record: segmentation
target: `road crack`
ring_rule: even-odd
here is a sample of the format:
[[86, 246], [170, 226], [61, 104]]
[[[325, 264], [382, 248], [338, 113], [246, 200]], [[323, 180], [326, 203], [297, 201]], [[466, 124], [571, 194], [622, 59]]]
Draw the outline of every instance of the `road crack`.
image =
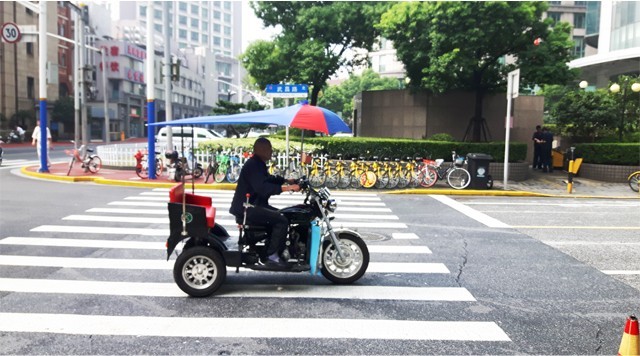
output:
[[467, 248], [469, 246], [466, 240], [467, 239], [463, 240], [463, 255], [461, 256], [462, 260], [461, 264], [459, 264], [458, 268], [458, 272], [455, 279], [456, 283], [461, 287], [460, 279], [468, 260], [468, 254], [469, 252]]

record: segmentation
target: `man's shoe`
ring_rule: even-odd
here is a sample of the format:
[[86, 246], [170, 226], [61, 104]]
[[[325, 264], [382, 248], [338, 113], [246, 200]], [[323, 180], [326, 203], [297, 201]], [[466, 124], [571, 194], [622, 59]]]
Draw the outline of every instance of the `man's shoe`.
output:
[[277, 253], [271, 254], [273, 255], [268, 256], [265, 262], [265, 266], [284, 268], [288, 268], [289, 264], [285, 261], [281, 259]]

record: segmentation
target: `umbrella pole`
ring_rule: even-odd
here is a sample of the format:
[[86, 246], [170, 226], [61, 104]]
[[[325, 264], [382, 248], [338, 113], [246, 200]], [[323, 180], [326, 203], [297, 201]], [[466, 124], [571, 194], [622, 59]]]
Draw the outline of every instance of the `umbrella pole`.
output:
[[304, 138], [304, 134], [305, 130], [303, 128], [301, 131], [301, 143], [300, 154], [301, 156], [299, 162], [299, 166], [301, 172], [302, 160], [302, 156], [304, 152], [303, 150]]
[[285, 161], [285, 174], [289, 167], [289, 126], [286, 126], [286, 145], [285, 152], [286, 156]]

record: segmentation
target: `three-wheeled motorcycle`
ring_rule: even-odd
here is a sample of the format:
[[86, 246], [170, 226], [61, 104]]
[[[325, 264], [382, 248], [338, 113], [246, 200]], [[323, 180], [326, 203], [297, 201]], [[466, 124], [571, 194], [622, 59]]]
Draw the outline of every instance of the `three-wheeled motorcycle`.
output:
[[212, 197], [193, 194], [185, 192], [184, 182], [178, 184], [170, 190], [168, 207], [170, 220], [170, 235], [167, 241], [167, 260], [176, 251], [176, 247], [182, 242], [182, 248], [175, 262], [173, 272], [174, 280], [181, 290], [193, 297], [205, 297], [214, 293], [226, 279], [227, 267], [236, 267], [236, 274], [242, 268], [256, 270], [282, 272], [309, 272], [312, 276], [321, 275], [336, 284], [350, 284], [362, 277], [366, 271], [369, 263], [369, 250], [358, 232], [346, 229], [333, 229], [330, 215], [338, 207], [327, 187], [316, 190], [310, 186], [307, 178], [303, 177], [299, 181], [302, 193], [306, 195], [303, 203], [279, 210], [289, 221], [289, 225], [285, 249], [281, 255], [288, 262], [288, 266], [276, 267], [260, 263], [266, 256], [266, 246], [270, 232], [269, 227], [254, 225], [246, 219], [246, 209], [250, 207], [248, 195], [245, 205], [244, 219], [238, 222], [239, 235], [237, 240], [231, 237], [225, 228], [215, 222], [215, 209], [212, 205]]

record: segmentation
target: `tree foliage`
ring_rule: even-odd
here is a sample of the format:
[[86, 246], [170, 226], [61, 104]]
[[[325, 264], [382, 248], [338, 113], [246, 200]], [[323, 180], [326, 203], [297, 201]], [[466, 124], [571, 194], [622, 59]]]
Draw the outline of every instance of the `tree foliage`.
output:
[[338, 113], [342, 113], [342, 118], [346, 119], [352, 116], [354, 108], [353, 97], [357, 94], [364, 91], [369, 91], [393, 89], [398, 89], [400, 85], [398, 79], [388, 78], [383, 78], [377, 73], [370, 69], [366, 69], [361, 75], [352, 75], [345, 81], [339, 85], [329, 86], [322, 92], [318, 101], [318, 105]]
[[388, 3], [376, 2], [347, 2], [293, 1], [282, 2], [276, 1], [262, 1], [250, 3], [256, 14], [268, 26], [281, 26], [282, 32], [272, 41], [260, 41], [252, 43], [241, 57], [244, 66], [262, 89], [268, 84], [286, 82], [306, 83], [310, 85], [311, 93], [310, 99], [312, 106], [317, 103], [319, 94], [326, 84], [327, 80], [342, 66], [352, 67], [361, 63], [365, 60], [363, 56], [345, 57], [346, 52], [356, 48], [370, 50], [379, 32], [374, 26], [378, 21], [381, 15], [388, 7]]
[[[507, 73], [518, 67], [521, 71], [521, 85], [555, 83], [565, 83], [575, 75], [565, 65], [571, 58], [572, 42], [570, 38], [570, 26], [565, 23], [558, 23], [551, 29], [551, 20], [541, 21], [541, 17], [548, 5], [544, 2], [527, 2], [481, 1], [453, 2], [398, 2], [383, 15], [379, 26], [385, 37], [393, 41], [399, 58], [405, 65], [412, 89], [421, 89], [437, 93], [453, 90], [473, 91], [476, 95], [474, 120], [473, 141], [479, 141], [482, 121], [482, 101], [486, 93], [505, 89]], [[504, 65], [504, 59], [508, 56], [515, 57], [515, 63]], [[541, 43], [536, 46], [533, 41], [541, 38]]]
[[55, 101], [53, 105], [52, 116], [52, 120], [58, 122], [70, 125], [74, 124], [75, 115], [74, 102], [73, 97], [68, 96], [62, 97]]
[[[219, 100], [216, 105], [216, 107], [211, 110], [214, 115], [229, 115], [236, 114], [247, 111], [259, 111], [263, 110], [267, 107], [254, 100], [247, 102], [247, 104], [241, 103], [235, 103], [223, 100]], [[227, 136], [230, 137], [234, 135], [237, 137], [246, 137], [252, 127], [264, 128], [268, 125], [259, 125], [226, 125]]]
[[595, 91], [586, 91], [578, 90], [568, 91], [552, 108], [551, 114], [555, 119], [559, 128], [566, 131], [570, 135], [579, 138], [590, 138], [592, 143], [597, 137], [610, 135], [616, 128], [615, 102], [606, 89], [602, 89]]

